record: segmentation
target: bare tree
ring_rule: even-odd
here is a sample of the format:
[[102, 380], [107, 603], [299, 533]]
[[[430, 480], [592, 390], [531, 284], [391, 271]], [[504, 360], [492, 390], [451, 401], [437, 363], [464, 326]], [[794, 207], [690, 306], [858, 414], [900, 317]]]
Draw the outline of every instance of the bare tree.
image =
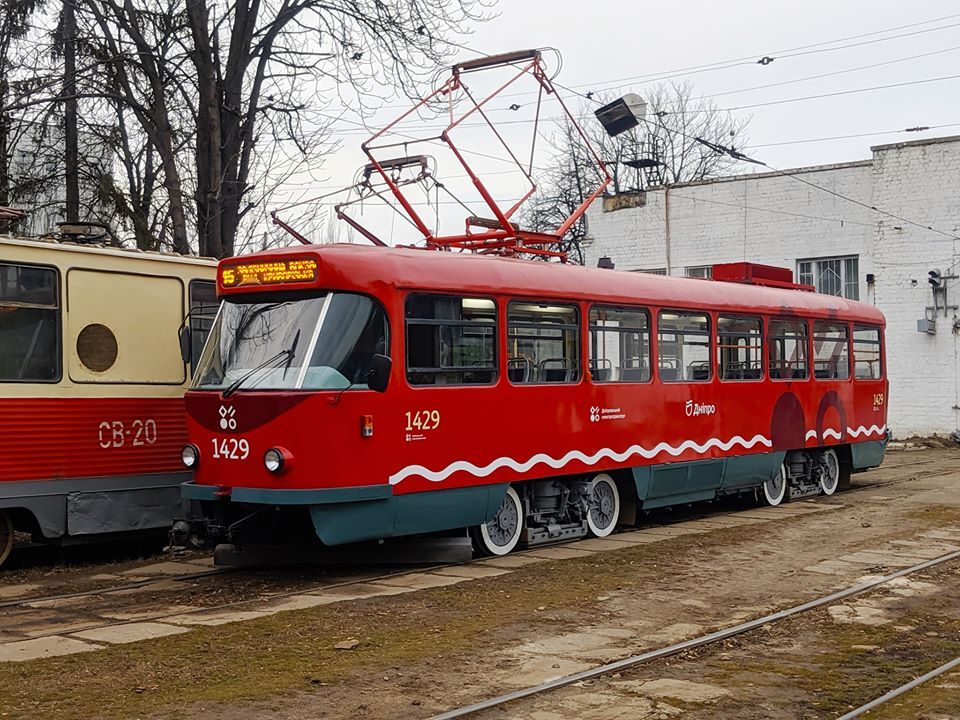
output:
[[[593, 117], [594, 103], [581, 107], [583, 130], [605, 164], [612, 180], [606, 192], [614, 194], [641, 190], [650, 185], [669, 185], [715, 177], [733, 170], [739, 163], [728, 155], [710, 148], [711, 144], [740, 149], [748, 142], [744, 133], [750, 118], [739, 118], [720, 110], [709, 98], [695, 97], [692, 84], [661, 83], [652, 87], [643, 96], [647, 103], [647, 117], [638, 127], [611, 138]], [[575, 128], [567, 120], [550, 139], [555, 152], [525, 218], [525, 223], [537, 231], [548, 231], [559, 226], [583, 201], [602, 179]], [[562, 242], [574, 261], [582, 257], [580, 243], [587, 235], [587, 219], [585, 215], [569, 231]], [[613, 100], [611, 95], [596, 98], [601, 105]]]
[[14, 128], [15, 120], [8, 113], [7, 106], [11, 98], [11, 78], [15, 76], [13, 51], [16, 41], [24, 37], [29, 31], [29, 19], [40, 4], [42, 0], [0, 0], [0, 206], [8, 204], [11, 200], [11, 180], [10, 176], [12, 147], [11, 139], [15, 132]]
[[349, 87], [354, 97], [362, 99], [368, 82], [379, 79], [398, 82], [407, 88], [433, 70], [453, 48], [445, 39], [458, 32], [464, 22], [482, 19], [483, 3], [473, 0], [235, 0], [229, 4], [208, 0], [186, 0], [187, 18], [193, 41], [191, 56], [195, 69], [198, 94], [197, 131], [197, 215], [201, 248], [213, 255], [231, 254], [241, 220], [254, 206], [250, 200], [252, 163], [257, 147], [265, 142], [262, 133], [275, 140], [285, 139], [299, 149], [305, 162], [311, 158], [317, 136], [308, 129], [318, 108], [310, 99], [318, 87]]
[[295, 175], [302, 177], [321, 165], [335, 117], [324, 112], [335, 99], [362, 112], [368, 98], [380, 96], [386, 86], [409, 92], [455, 49], [450, 39], [460, 34], [467, 23], [484, 19], [489, 0], [91, 0], [75, 4], [77, 68], [69, 83], [41, 83], [15, 109], [42, 114], [75, 102], [83, 103], [79, 118], [97, 118], [87, 129], [114, 149], [116, 172], [103, 172], [95, 186], [119, 223], [131, 229], [139, 248], [168, 246], [181, 253], [196, 248], [203, 254], [223, 256], [234, 253], [238, 242], [256, 245], [263, 219], [250, 211], [267, 203], [278, 184]]

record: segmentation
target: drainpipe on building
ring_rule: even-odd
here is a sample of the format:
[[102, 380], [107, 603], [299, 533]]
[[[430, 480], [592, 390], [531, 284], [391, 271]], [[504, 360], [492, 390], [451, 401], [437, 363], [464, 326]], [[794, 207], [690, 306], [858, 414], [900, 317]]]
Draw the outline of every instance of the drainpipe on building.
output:
[[665, 184], [664, 189], [665, 228], [665, 242], [666, 264], [666, 273], [668, 276], [672, 274], [671, 253], [670, 218], [669, 189]]

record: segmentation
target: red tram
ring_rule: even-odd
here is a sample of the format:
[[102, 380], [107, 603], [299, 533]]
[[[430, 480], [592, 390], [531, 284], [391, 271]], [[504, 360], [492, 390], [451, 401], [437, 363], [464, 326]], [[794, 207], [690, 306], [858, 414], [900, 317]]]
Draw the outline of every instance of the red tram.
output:
[[870, 305], [812, 292], [758, 265], [717, 266], [717, 280], [688, 279], [477, 255], [404, 249], [332, 245], [289, 248], [220, 262], [217, 288], [223, 302], [186, 400], [189, 439], [182, 456], [195, 478], [181, 489], [197, 510], [194, 520], [208, 536], [240, 543], [267, 543], [314, 536], [326, 545], [468, 528], [478, 554], [505, 554], [517, 546], [590, 534], [602, 537], [647, 509], [753, 492], [772, 505], [806, 494], [832, 493], [856, 471], [881, 464], [887, 439], [883, 315]]

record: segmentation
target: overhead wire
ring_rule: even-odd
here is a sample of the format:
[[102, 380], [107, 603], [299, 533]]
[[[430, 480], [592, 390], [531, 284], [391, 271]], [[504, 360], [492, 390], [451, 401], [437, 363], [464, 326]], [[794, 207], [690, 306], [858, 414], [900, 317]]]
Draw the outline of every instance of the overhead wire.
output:
[[[758, 64], [758, 58], [771, 57], [778, 59], [798, 57], [803, 55], [862, 46], [951, 28], [960, 26], [960, 22], [876, 39], [867, 43], [856, 43], [830, 48], [824, 46], [855, 40], [917, 27], [960, 17], [960, 13], [953, 14], [878, 30], [765, 53], [758, 52], [748, 56], [627, 77], [574, 84], [574, 88], [593, 88], [597, 91], [620, 89], [624, 84], [637, 81], [645, 83], [662, 81], [707, 71], [726, 69], [733, 67]], [[486, 54], [464, 44], [449, 42], [449, 44], [479, 55]], [[520, 91], [512, 93], [504, 93], [502, 97], [516, 97], [533, 94], [537, 91]], [[392, 109], [406, 107], [402, 105], [385, 105], [379, 109]]]

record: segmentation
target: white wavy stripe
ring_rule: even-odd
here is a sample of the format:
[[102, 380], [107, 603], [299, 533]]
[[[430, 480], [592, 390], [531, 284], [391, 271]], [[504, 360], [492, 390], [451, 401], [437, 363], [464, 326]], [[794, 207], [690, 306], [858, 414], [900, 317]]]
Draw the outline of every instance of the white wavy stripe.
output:
[[874, 425], [868, 428], [863, 425], [856, 429], [847, 427], [847, 433], [852, 437], [858, 437], [862, 435], [881, 434], [885, 433], [887, 429], [887, 425], [877, 426], [879, 425]]
[[421, 465], [415, 465], [404, 468], [389, 478], [389, 483], [395, 486], [410, 476], [421, 476], [433, 483], [442, 482], [455, 472], [464, 471], [478, 477], [485, 477], [502, 467], [508, 467], [519, 473], [527, 472], [538, 464], [544, 464], [554, 469], [559, 469], [575, 459], [589, 465], [594, 465], [605, 457], [621, 463], [635, 454], [649, 460], [663, 452], [675, 457], [688, 450], [694, 450], [701, 454], [714, 447], [727, 451], [737, 444], [748, 450], [758, 444], [772, 448], [772, 441], [759, 434], [748, 440], [738, 435], [725, 442], [715, 438], [710, 439], [701, 445], [692, 440], [688, 440], [675, 447], [663, 441], [650, 450], [638, 445], [631, 446], [620, 454], [606, 447], [589, 456], [578, 450], [570, 451], [557, 460], [544, 453], [537, 454], [521, 464], [509, 457], [501, 457], [482, 467], [466, 461], [456, 461], [437, 473]]
[[[874, 425], [868, 428], [864, 426], [857, 428], [847, 428], [848, 435], [852, 437], [859, 437], [860, 435], [883, 434], [886, 430], [886, 425], [880, 426]], [[826, 428], [822, 434], [824, 439], [831, 437], [837, 440], [842, 440], [841, 431], [830, 428]], [[817, 439], [817, 430], [809, 430], [805, 436], [805, 440]]]

